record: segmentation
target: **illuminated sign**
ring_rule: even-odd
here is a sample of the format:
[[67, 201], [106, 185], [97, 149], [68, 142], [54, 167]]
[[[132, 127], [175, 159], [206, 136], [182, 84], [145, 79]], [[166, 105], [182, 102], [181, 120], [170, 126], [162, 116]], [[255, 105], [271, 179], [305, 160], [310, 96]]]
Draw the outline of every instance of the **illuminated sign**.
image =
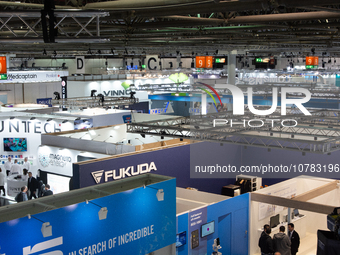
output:
[[309, 56], [307, 56], [306, 59], [306, 69], [309, 69], [318, 68], [319, 61], [319, 57]]
[[7, 80], [7, 68], [6, 57], [4, 56], [0, 56], [0, 80]]
[[206, 58], [205, 56], [197, 56], [196, 59], [196, 68], [205, 68]]
[[216, 58], [215, 61], [217, 63], [225, 63], [225, 58]]

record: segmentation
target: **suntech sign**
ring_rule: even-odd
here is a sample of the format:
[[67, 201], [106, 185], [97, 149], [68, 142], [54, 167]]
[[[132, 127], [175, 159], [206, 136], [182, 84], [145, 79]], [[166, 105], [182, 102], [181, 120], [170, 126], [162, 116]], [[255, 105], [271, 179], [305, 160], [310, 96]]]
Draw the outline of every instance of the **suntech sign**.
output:
[[102, 183], [102, 179], [106, 182], [114, 180], [117, 180], [146, 173], [148, 173], [152, 171], [158, 171], [154, 162], [150, 162], [152, 163], [146, 163], [140, 164], [136, 166], [129, 166], [125, 168], [122, 168], [110, 170], [106, 170], [106, 171], [102, 170], [91, 172], [91, 174], [96, 184]]

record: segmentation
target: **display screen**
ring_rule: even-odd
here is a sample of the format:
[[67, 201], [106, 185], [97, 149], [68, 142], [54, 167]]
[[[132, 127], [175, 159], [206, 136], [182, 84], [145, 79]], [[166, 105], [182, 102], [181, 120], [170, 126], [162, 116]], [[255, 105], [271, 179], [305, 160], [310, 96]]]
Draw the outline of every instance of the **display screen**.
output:
[[186, 244], [186, 231], [182, 232], [176, 235], [176, 247], [178, 247], [182, 246]]
[[4, 147], [4, 151], [19, 152], [26, 152], [27, 150], [27, 139], [25, 138], [3, 138]]
[[278, 214], [270, 218], [270, 227], [273, 228], [280, 224], [279, 217], [280, 215]]
[[51, 185], [50, 186], [50, 188], [53, 192], [53, 194], [56, 194], [69, 191], [70, 181], [71, 178], [66, 176], [64, 176], [48, 173], [47, 176], [47, 184]]
[[75, 120], [74, 123], [74, 128], [75, 130], [84, 129], [92, 128], [93, 126], [93, 119], [91, 118], [92, 119], [87, 119]]
[[201, 237], [205, 237], [206, 236], [214, 233], [214, 221], [207, 223], [201, 226]]

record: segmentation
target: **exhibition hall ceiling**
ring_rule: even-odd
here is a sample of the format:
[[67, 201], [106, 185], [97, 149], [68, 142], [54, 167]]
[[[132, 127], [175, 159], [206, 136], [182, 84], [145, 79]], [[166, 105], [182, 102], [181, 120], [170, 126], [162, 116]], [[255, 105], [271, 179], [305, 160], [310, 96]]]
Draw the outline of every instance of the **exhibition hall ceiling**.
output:
[[320, 56], [337, 56], [340, 49], [339, 23], [340, 15], [340, 0], [232, 0], [228, 1], [212, 0], [149, 0], [145, 1], [127, 0], [110, 1], [62, 0], [29, 0], [20, 2], [14, 1], [0, 1], [0, 54], [13, 53], [28, 57], [64, 57], [78, 55], [106, 56], [115, 57], [153, 54], [164, 56], [190, 56], [204, 54], [212, 55], [235, 50], [242, 54], [265, 54], [279, 56], [300, 57], [313, 53]]

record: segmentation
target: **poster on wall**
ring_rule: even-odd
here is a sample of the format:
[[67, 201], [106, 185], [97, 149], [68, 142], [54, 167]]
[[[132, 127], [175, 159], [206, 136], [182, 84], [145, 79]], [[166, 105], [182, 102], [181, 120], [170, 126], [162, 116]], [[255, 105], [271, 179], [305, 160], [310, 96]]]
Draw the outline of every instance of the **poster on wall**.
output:
[[[189, 255], [200, 254], [204, 254], [205, 251], [206, 253], [207, 245], [207, 241], [202, 234], [202, 227], [200, 227], [206, 223], [207, 223], [207, 207], [205, 207], [200, 209], [192, 211], [189, 213], [188, 218], [189, 220], [188, 237], [191, 241], [189, 252]], [[204, 228], [203, 233], [205, 230]]]
[[[286, 198], [290, 199], [296, 196], [297, 192], [297, 184], [298, 183], [294, 182], [289, 185], [278, 187], [278, 189], [271, 192], [265, 194], [269, 195]], [[259, 203], [259, 220], [261, 220], [269, 217], [279, 213], [280, 212], [284, 210], [284, 207], [270, 204], [263, 203]]]

